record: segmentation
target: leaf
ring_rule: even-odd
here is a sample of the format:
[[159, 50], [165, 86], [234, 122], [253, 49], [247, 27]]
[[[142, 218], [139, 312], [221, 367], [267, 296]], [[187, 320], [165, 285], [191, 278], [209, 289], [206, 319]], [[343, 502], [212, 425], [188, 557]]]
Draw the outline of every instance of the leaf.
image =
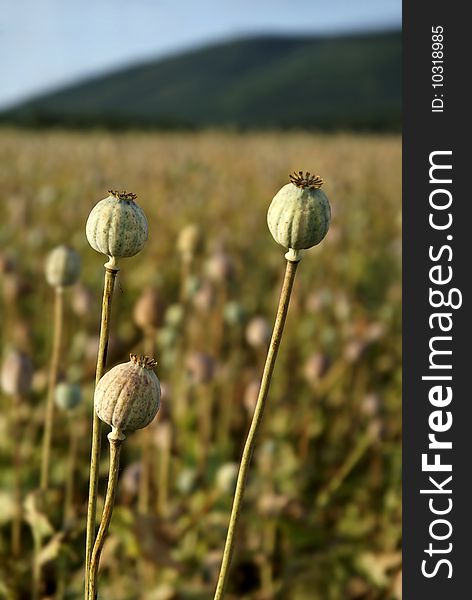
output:
[[43, 546], [38, 554], [37, 559], [39, 566], [43, 565], [48, 562], [54, 560], [58, 555], [61, 549], [62, 542], [64, 537], [64, 532], [59, 532], [52, 537], [45, 546]]
[[45, 514], [41, 513], [38, 507], [40, 503], [39, 494], [38, 492], [32, 492], [26, 496], [24, 503], [25, 513], [25, 519], [31, 527], [34, 538], [39, 542], [45, 538], [52, 535], [54, 533], [54, 529]]

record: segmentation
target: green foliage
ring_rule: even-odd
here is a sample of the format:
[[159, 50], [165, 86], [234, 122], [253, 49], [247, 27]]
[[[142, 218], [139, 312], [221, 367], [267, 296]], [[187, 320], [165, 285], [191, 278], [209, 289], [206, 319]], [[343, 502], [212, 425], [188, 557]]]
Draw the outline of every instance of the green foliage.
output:
[[27, 102], [0, 116], [1, 120], [32, 126], [62, 125], [78, 127], [82, 126], [184, 128], [220, 126], [257, 129], [274, 128], [399, 130], [401, 118], [401, 33], [395, 32], [331, 37], [258, 37], [227, 42], [164, 59], [145, 63], [91, 79]]

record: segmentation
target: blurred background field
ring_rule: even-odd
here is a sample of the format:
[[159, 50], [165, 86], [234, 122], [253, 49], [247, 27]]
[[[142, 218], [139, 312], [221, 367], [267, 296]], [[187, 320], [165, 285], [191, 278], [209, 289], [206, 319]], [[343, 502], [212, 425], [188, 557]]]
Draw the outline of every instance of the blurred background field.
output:
[[[227, 598], [317, 600], [389, 600], [400, 598], [401, 482], [401, 437], [400, 137], [394, 134], [314, 134], [306, 132], [234, 133], [217, 131], [168, 133], [35, 131], [2, 129], [0, 136], [2, 356], [15, 347], [31, 356], [35, 370], [32, 392], [17, 404], [2, 394], [0, 417], [0, 598], [30, 598], [34, 541], [40, 539], [43, 598], [80, 598], [90, 442], [91, 407], [105, 257], [95, 254], [85, 239], [85, 222], [90, 209], [112, 188], [135, 192], [149, 220], [150, 238], [142, 254], [123, 261], [115, 292], [108, 366], [127, 360], [128, 354], [156, 344], [157, 372], [165, 390], [162, 409], [150, 430], [131, 434], [124, 451], [117, 504], [102, 562], [101, 597], [119, 600], [211, 599], [226, 531], [237, 464], [253, 406], [282, 277], [285, 250], [273, 242], [266, 225], [267, 206], [293, 170], [306, 169], [321, 175], [333, 209], [333, 223], [324, 243], [306, 253], [300, 266], [263, 426], [253, 462]], [[70, 243], [82, 256], [81, 282], [66, 291], [66, 328], [60, 378], [81, 384], [84, 402], [70, 414], [57, 409], [53, 439], [52, 486], [46, 498], [36, 494], [46, 382], [51, 343], [53, 292], [44, 279], [44, 259], [53, 246]], [[10, 526], [14, 510], [12, 410], [19, 415], [24, 499], [21, 557], [15, 560], [10, 553]], [[198, 226], [202, 240], [191, 269], [184, 277], [176, 240], [189, 223]], [[64, 484], [69, 467], [71, 438], [77, 444], [72, 514], [63, 524]], [[142, 295], [154, 290], [152, 332], [139, 329]], [[104, 443], [100, 492], [104, 491], [107, 461]]]
[[[333, 0], [322, 8], [310, 0], [215, 3], [88, 0], [78, 3], [24, 1], [4, 6], [0, 52], [4, 76], [0, 94], [0, 347], [2, 391], [0, 395], [0, 600], [80, 600], [82, 593], [92, 405], [105, 257], [90, 249], [84, 233], [89, 210], [112, 189], [134, 192], [149, 221], [150, 239], [141, 254], [122, 261], [114, 294], [107, 368], [127, 360], [130, 352], [155, 354], [163, 390], [162, 409], [149, 429], [130, 434], [123, 450], [116, 507], [101, 562], [100, 598], [118, 600], [205, 600], [213, 598], [241, 451], [253, 411], [283, 275], [285, 250], [274, 242], [265, 224], [268, 205], [291, 171], [302, 169], [323, 176], [334, 217], [323, 244], [307, 252], [298, 271], [264, 422], [253, 459], [231, 572], [227, 600], [401, 600], [401, 136], [401, 3], [396, 0]], [[65, 327], [59, 381], [81, 387], [82, 401], [73, 411], [56, 406], [49, 491], [38, 491], [49, 365], [53, 343], [54, 289], [45, 282], [44, 265], [50, 250], [63, 243], [74, 247], [82, 259], [81, 281], [65, 291]], [[20, 393], [9, 393], [20, 350], [23, 380], [32, 360], [34, 376]], [[99, 512], [107, 480], [108, 446], [104, 437], [99, 492]], [[21, 552], [15, 538], [20, 517]]]

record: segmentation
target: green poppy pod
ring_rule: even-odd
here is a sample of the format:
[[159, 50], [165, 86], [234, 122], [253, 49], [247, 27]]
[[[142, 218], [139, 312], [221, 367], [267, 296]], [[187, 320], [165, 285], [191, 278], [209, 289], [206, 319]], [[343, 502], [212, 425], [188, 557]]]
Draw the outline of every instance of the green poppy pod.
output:
[[108, 197], [102, 200], [92, 209], [86, 224], [86, 235], [89, 243], [93, 249], [113, 259], [124, 257], [132, 257], [141, 251], [148, 238], [148, 223], [143, 210], [135, 201], [136, 195], [131, 193], [110, 191]]
[[58, 287], [64, 287], [72, 285], [77, 282], [80, 274], [81, 264], [81, 259], [79, 254], [72, 248], [64, 245], [60, 245], [52, 250], [48, 255], [46, 260], [45, 269], [46, 280], [51, 286]]
[[63, 410], [68, 411], [72, 410], [80, 404], [82, 399], [82, 393], [81, 388], [78, 384], [65, 382], [60, 382], [57, 386], [55, 392], [55, 402], [57, 407]]
[[272, 200], [268, 210], [267, 221], [269, 229], [276, 242], [289, 249], [298, 250], [307, 249], [321, 243], [329, 228], [331, 217], [330, 205], [326, 194], [320, 189], [324, 181], [319, 177], [312, 175], [308, 172], [304, 175], [301, 171], [290, 176], [291, 182], [282, 187]]

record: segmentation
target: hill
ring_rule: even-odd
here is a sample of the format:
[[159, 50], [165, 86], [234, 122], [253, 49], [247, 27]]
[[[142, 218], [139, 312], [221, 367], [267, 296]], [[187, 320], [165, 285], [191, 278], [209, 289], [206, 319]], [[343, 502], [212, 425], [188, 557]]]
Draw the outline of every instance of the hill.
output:
[[28, 101], [0, 115], [2, 121], [16, 124], [33, 125], [61, 124], [67, 126], [100, 125], [122, 127], [207, 127], [218, 126], [250, 128], [380, 129], [399, 129], [401, 116], [401, 33], [389, 32], [325, 37], [297, 37], [267, 36], [242, 39], [213, 45], [167, 58], [150, 61], [86, 80]]

